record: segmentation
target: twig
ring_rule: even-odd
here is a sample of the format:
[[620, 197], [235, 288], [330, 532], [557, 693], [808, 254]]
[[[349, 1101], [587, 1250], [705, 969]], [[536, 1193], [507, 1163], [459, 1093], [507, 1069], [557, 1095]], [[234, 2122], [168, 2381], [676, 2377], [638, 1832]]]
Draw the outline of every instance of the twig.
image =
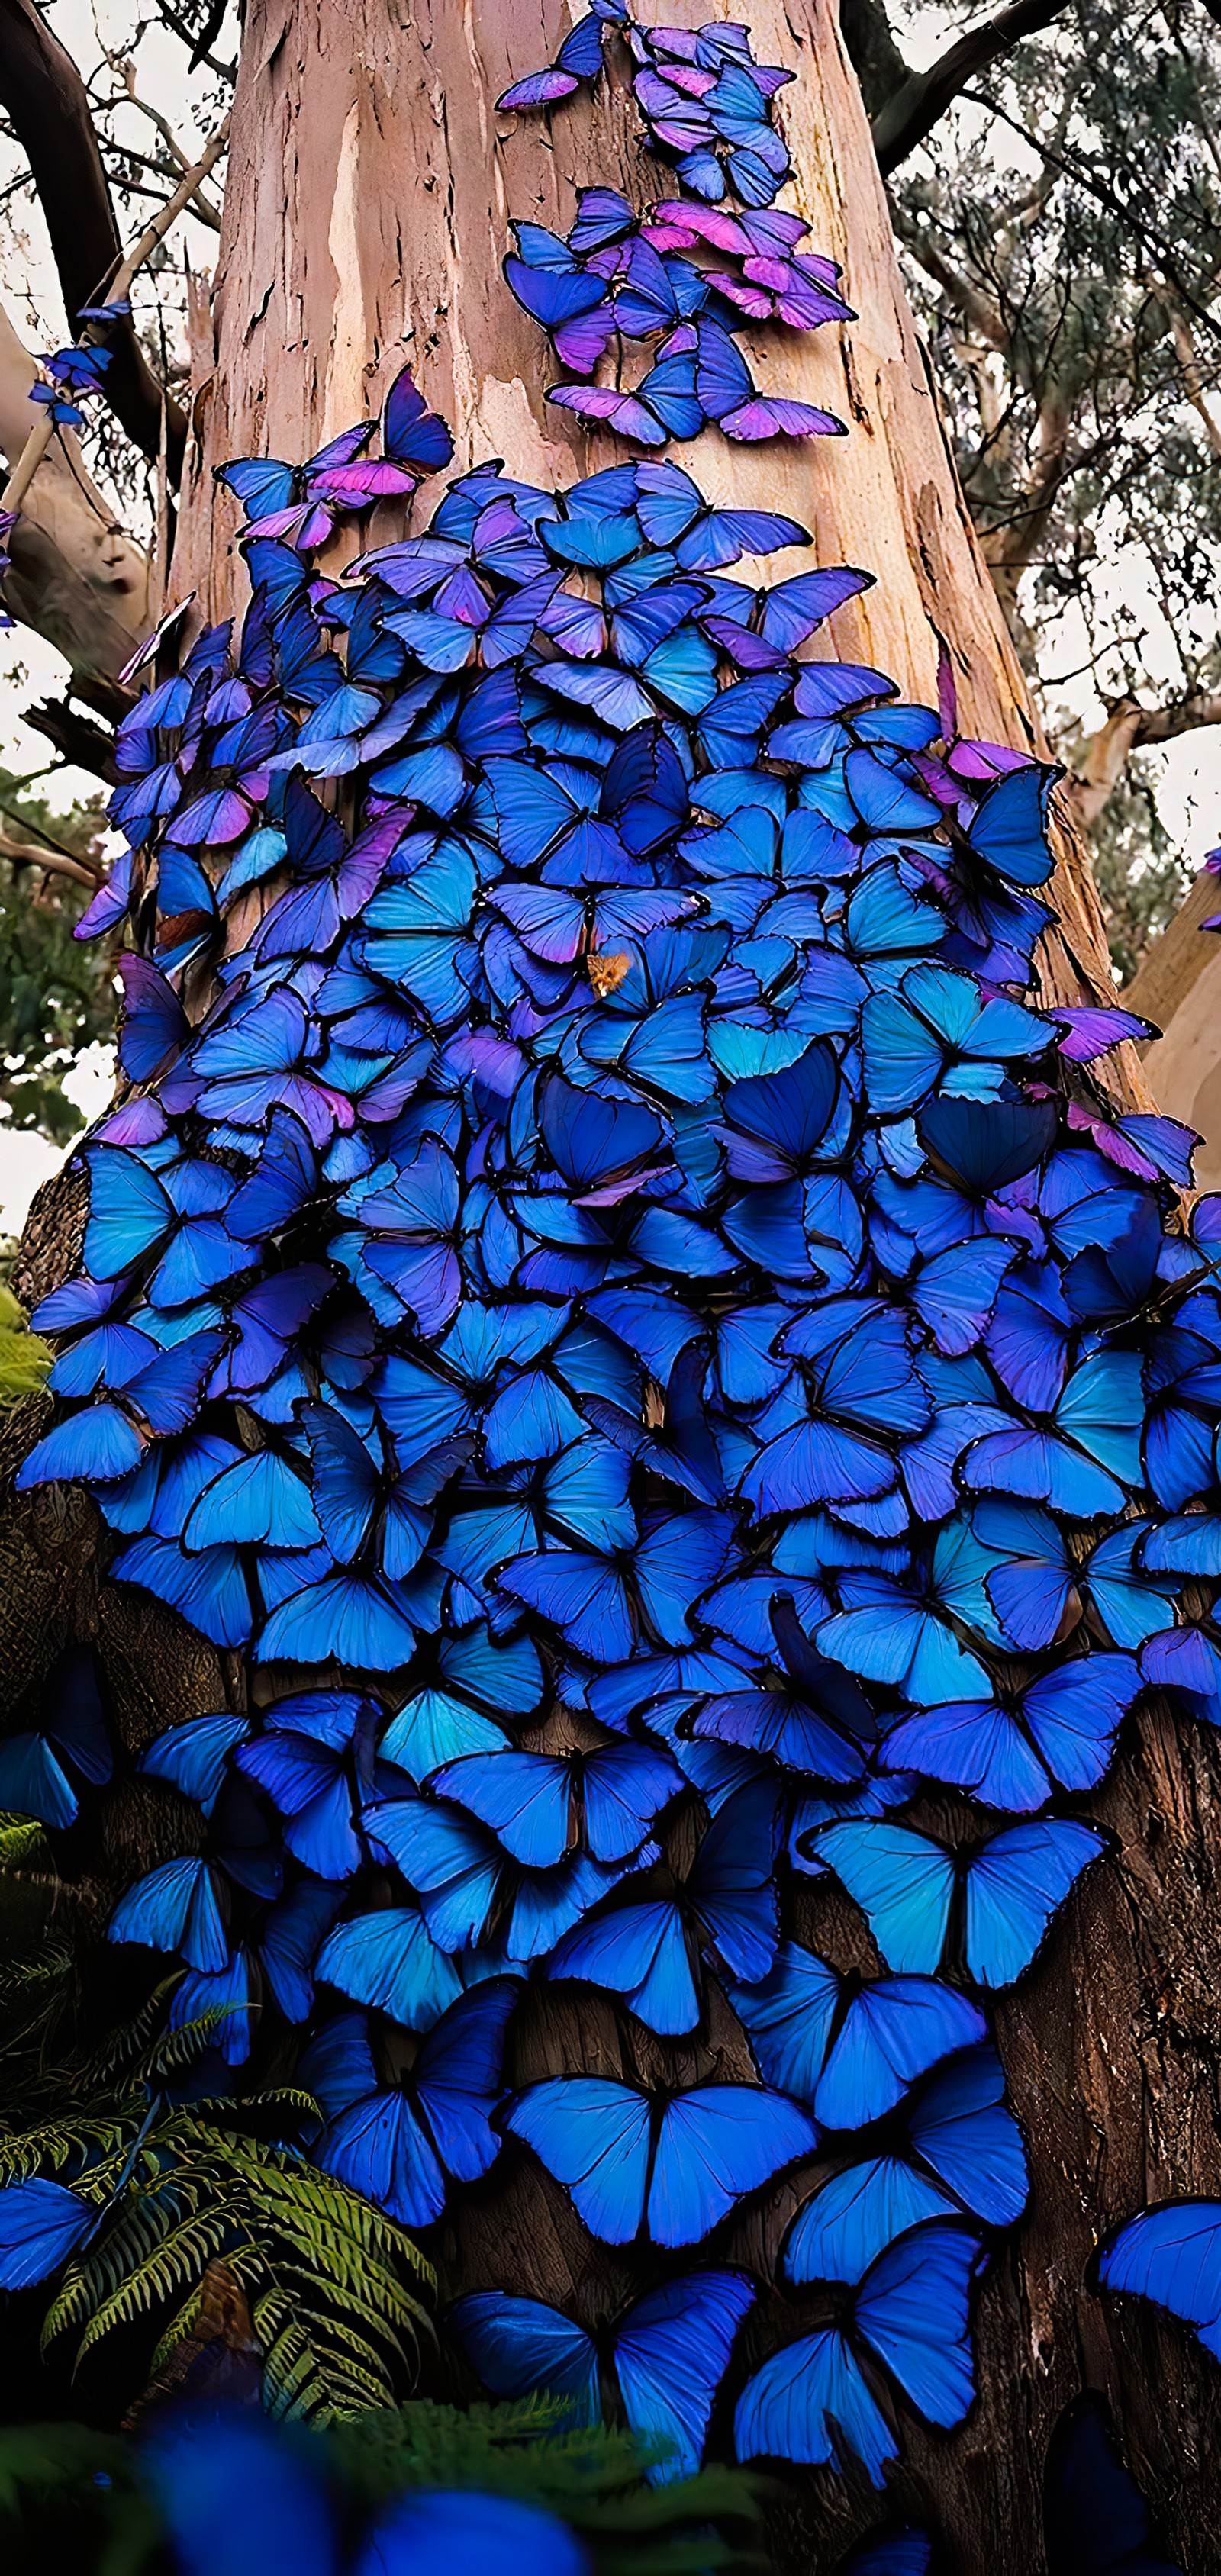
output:
[[[185, 175], [178, 188], [148, 224], [104, 291], [108, 302], [119, 303], [126, 298], [134, 277], [190, 202], [201, 180], [207, 177], [226, 147], [230, 122], [227, 114], [196, 163]], [[35, 423], [0, 498], [0, 511], [18, 511], [54, 435], [55, 426], [49, 406]], [[86, 347], [99, 346], [106, 336], [106, 326], [91, 324], [80, 334], [78, 345]]]
[[[8, 816], [11, 821], [20, 823], [23, 829], [33, 833], [40, 842], [44, 842], [64, 860], [70, 862], [74, 868], [88, 868], [88, 864], [51, 833], [5, 799], [0, 796], [0, 812]], [[96, 868], [91, 875], [91, 882], [96, 883], [102, 871]]]
[[81, 862], [11, 840], [7, 834], [0, 832], [0, 857], [16, 866], [29, 866], [45, 873], [60, 875], [80, 883], [92, 892], [96, 892], [100, 879]]

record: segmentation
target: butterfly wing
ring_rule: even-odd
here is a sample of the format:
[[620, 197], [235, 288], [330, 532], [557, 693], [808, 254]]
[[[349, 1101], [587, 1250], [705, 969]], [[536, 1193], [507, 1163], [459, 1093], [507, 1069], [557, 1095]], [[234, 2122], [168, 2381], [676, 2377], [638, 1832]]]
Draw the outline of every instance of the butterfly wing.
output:
[[670, 2099], [663, 2113], [648, 2201], [649, 2233], [656, 2244], [675, 2246], [698, 2242], [738, 2203], [785, 2165], [814, 2150], [818, 2135], [811, 2117], [790, 2100], [761, 2088], [738, 2085], [706, 2085]]
[[1084, 1868], [1106, 1848], [1102, 1837], [1087, 1826], [1057, 1819], [1016, 1827], [991, 1839], [967, 1863], [965, 1948], [969, 1974], [983, 1986], [1000, 1987], [1013, 1983], [1031, 1963], [1057, 1910]]
[[801, 2208], [788, 2237], [784, 2257], [785, 2276], [799, 2286], [821, 2281], [860, 2282], [883, 2251], [910, 2228], [934, 2219], [952, 2219], [957, 2215], [953, 2202], [930, 2181], [895, 2156], [870, 2158], [835, 2175]]
[[457, 2301], [448, 2311], [447, 2330], [470, 2361], [486, 2389], [498, 2399], [520, 2399], [541, 2394], [564, 2401], [566, 2421], [575, 2426], [594, 2425], [600, 2421], [601, 2410], [596, 2349], [587, 2334], [559, 2312], [535, 2300], [494, 2292], [473, 2294]]
[[1105, 2289], [1144, 2296], [1193, 2325], [1206, 2348], [1221, 2360], [1221, 2202], [1202, 2200], [1167, 2204], [1141, 2213], [1121, 2228], [1100, 2257], [1099, 2281]]
[[629, 2425], [635, 2435], [663, 2456], [647, 2474], [654, 2483], [694, 2475], [702, 2460], [713, 2403], [726, 2370], [737, 2331], [757, 2296], [753, 2284], [738, 2271], [711, 2271], [669, 2283], [637, 2303], [614, 2337], [614, 2365]]
[[522, 1990], [518, 1979], [493, 1978], [460, 1997], [428, 2034], [413, 2072], [416, 2094], [443, 2165], [455, 2180], [471, 2183], [488, 2171], [500, 2150], [501, 2141], [490, 2126], [489, 2115], [500, 2092], [501, 2068], [507, 2023]]
[[835, 2129], [854, 2129], [868, 2124], [895, 2108], [908, 2088], [942, 2058], [985, 2038], [985, 2019], [966, 1997], [931, 1977], [908, 1976], [871, 1981], [852, 1999], [830, 2050], [821, 2079], [811, 2098], [819, 2121]]
[[20, 2291], [46, 2278], [83, 2241], [97, 2223], [98, 2213], [73, 2191], [49, 2179], [37, 2178], [0, 2188], [0, 2288], [10, 2292]]
[[938, 1967], [945, 1944], [955, 1876], [951, 1855], [927, 1838], [881, 1821], [867, 1819], [832, 1826], [820, 1836], [816, 1849], [866, 1915], [884, 1960], [900, 1973], [932, 1976]]
[[728, 1997], [745, 2028], [760, 2072], [768, 2083], [807, 2102], [813, 2103], [839, 2001], [839, 1979], [827, 1963], [795, 1943], [783, 1942], [768, 1976], [754, 1986], [726, 1983]]
[[547, 2171], [568, 2190], [580, 2216], [594, 2235], [611, 2244], [629, 2244], [637, 2235], [644, 2213], [650, 2156], [651, 2110], [648, 2098], [630, 2086], [595, 2077], [558, 2077], [532, 2085], [517, 2098], [505, 2115], [505, 2127], [533, 2150]]
[[737, 2459], [771, 2458], [813, 2466], [834, 2466], [859, 2461], [875, 2486], [881, 2486], [887, 2464], [898, 2456], [898, 2446], [843, 2334], [836, 2328], [827, 2328], [789, 2343], [762, 2365], [744, 2387], [735, 2410], [734, 2438]]
[[918, 2228], [882, 2253], [867, 2277], [855, 2304], [855, 2329], [884, 2364], [925, 2419], [945, 2429], [961, 2420], [975, 2393], [969, 2337], [969, 2296], [981, 2256], [978, 2240], [958, 2228], [935, 2224]]
[[1021, 2133], [1006, 2105], [1003, 2068], [990, 2046], [971, 2047], [936, 2074], [922, 2092], [908, 2115], [909, 2138], [931, 2168], [971, 2211], [991, 2225], [1011, 2225], [1020, 2216], [1027, 2200], [1028, 2174]]

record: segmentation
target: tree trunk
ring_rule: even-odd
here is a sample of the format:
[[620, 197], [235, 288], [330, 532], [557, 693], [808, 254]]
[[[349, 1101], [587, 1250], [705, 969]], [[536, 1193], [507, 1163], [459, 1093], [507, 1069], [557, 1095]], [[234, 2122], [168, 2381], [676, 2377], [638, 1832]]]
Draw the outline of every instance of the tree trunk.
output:
[[[622, 449], [577, 435], [543, 400], [542, 338], [499, 281], [509, 212], [567, 229], [578, 182], [625, 184], [638, 202], [667, 188], [639, 151], [623, 94], [567, 103], [552, 119], [499, 117], [492, 102], [509, 80], [549, 58], [568, 21], [558, 0], [249, 0], [212, 328], [198, 337], [174, 597], [194, 587], [212, 617], [241, 604], [234, 512], [210, 472], [232, 454], [302, 456], [375, 405], [404, 360], [456, 431], [459, 465], [500, 454], [514, 473], [564, 483]], [[1217, 2565], [1209, 2462], [1221, 2457], [1221, 2382], [1186, 2334], [1095, 2298], [1083, 2277], [1096, 2238], [1154, 2194], [1219, 2187], [1216, 2068], [1221, 2061], [1221, 1966], [1213, 1854], [1221, 1845], [1221, 1772], [1211, 1739], [1151, 1720], [1095, 1803], [1120, 1845], [1068, 1906], [1038, 1971], [998, 2012], [1000, 2043], [1033, 2163], [1032, 2217], [1005, 2240], [979, 2301], [979, 2401], [959, 2434], [943, 2440], [906, 2421], [894, 2503], [945, 2535], [965, 2576], [1024, 2576], [1043, 2567], [1040, 2481], [1055, 2417], [1084, 2381], [1111, 2396], [1135, 2466], [1190, 2571]], [[841, 259], [857, 323], [750, 352], [758, 381], [843, 411], [851, 435], [781, 450], [730, 447], [713, 431], [679, 454], [714, 496], [787, 508], [814, 530], [819, 561], [868, 565], [879, 583], [832, 621], [835, 654], [880, 665], [917, 699], [935, 692], [939, 633], [951, 653], [963, 731], [1038, 750], [1039, 732], [955, 478], [927, 363], [904, 300], [865, 117], [828, 0], [758, 0], [751, 17], [757, 56], [796, 71], [781, 110], [815, 247]], [[629, 2285], [625, 2263], [590, 2244], [564, 2195], [520, 2167], [506, 2189], [496, 2174], [440, 2248], [447, 2290], [466, 2277], [563, 2300], [575, 2287], [601, 2318]], [[1045, 986], [1060, 999], [1110, 992], [1100, 913], [1078, 843], [1064, 832], [1054, 893], [1061, 922], [1046, 944]], [[809, 2572], [880, 2515], [876, 2496], [823, 2474], [786, 2484], [776, 2523], [782, 2565]], [[610, 2005], [595, 1994], [537, 2023], [520, 2082], [554, 2069], [566, 2044], [592, 2072], [621, 2064]], [[843, 1904], [812, 1889], [798, 1927], [846, 1965], [862, 1951]], [[683, 23], [735, 14], [738, 0], [677, 0]], [[207, 1704], [202, 1675], [171, 1682], [183, 1714]], [[733, 2072], [734, 2033], [716, 2030], [721, 2069]], [[747, 2261], [762, 2250], [748, 2225], [732, 2251]], [[708, 2050], [692, 2044], [690, 2071], [708, 2072]]]

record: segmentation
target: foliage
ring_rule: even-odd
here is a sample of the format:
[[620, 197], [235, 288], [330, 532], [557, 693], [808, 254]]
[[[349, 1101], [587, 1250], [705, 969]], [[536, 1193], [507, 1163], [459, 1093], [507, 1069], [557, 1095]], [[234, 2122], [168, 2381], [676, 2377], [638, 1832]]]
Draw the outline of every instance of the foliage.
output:
[[68, 2185], [94, 2216], [90, 2234], [64, 2269], [41, 2322], [43, 2350], [54, 2363], [63, 2344], [76, 2376], [94, 2354], [104, 2359], [104, 2377], [87, 2373], [112, 2416], [190, 2355], [210, 2269], [222, 2265], [249, 2314], [250, 2365], [271, 2413], [337, 2418], [391, 2402], [426, 2335], [430, 2270], [404, 2232], [353, 2192], [311, 2167], [301, 2149], [318, 2127], [316, 2106], [300, 2089], [259, 2089], [238, 2102], [225, 2089], [214, 2015], [153, 2037], [172, 1993], [172, 1982], [102, 2046], [64, 2036], [75, 2017], [87, 2030], [96, 2013], [73, 2015], [74, 1952], [55, 1922], [56, 1872], [49, 1845], [39, 1829], [11, 1819], [0, 1833], [0, 2020], [6, 2076], [0, 2136], [0, 2176], [7, 2182], [45, 2175]]
[[39, 834], [47, 834], [49, 847], [101, 866], [104, 814], [100, 797], [61, 813], [0, 769], [0, 1056], [5, 1066], [4, 1093], [9, 1118], [20, 1128], [39, 1128], [55, 1142], [64, 1145], [80, 1128], [80, 1114], [62, 1091], [63, 1075], [89, 1043], [112, 1037], [114, 1017], [114, 975], [106, 947], [82, 947], [72, 935], [89, 899], [89, 889], [60, 874], [47, 874], [4, 855], [5, 839], [29, 849], [41, 846]]
[[[401, 2494], [435, 2489], [509, 2497], [556, 2516], [587, 2543], [594, 2576], [694, 2576], [753, 2565], [754, 2487], [743, 2473], [715, 2469], [666, 2487], [646, 2483], [641, 2454], [623, 2435], [601, 2428], [572, 2432], [556, 2428], [553, 2409], [475, 2406], [467, 2411], [417, 2400], [396, 2411], [372, 2412], [349, 2425], [291, 2437], [289, 2456], [303, 2478], [318, 2477], [354, 2542], [361, 2528]], [[0, 2430], [0, 2536], [8, 2576], [34, 2576], [71, 2547], [73, 2576], [151, 2576], [164, 2566], [164, 2523], [145, 2446], [73, 2424]], [[199, 2437], [206, 2449], [211, 2427], [201, 2422]]]
[[1146, 755], [1131, 756], [1123, 777], [1091, 831], [1091, 868], [1101, 901], [1113, 965], [1122, 985], [1129, 981], [1186, 896], [1194, 872], [1160, 816], [1156, 763]]
[[52, 1359], [48, 1346], [30, 1331], [25, 1311], [8, 1287], [0, 1283], [0, 1407], [40, 1392]]
[[[890, 183], [909, 281], [932, 338], [939, 386], [950, 413], [964, 488], [1036, 686], [1083, 662], [1105, 707], [1131, 696], [1154, 710], [1216, 697], [1221, 679], [1216, 613], [1218, 505], [1221, 500], [1221, 324], [1215, 310], [1221, 278], [1221, 32], [1192, 0], [1129, 7], [1124, 0], [1075, 0], [1036, 36], [1010, 46]], [[1162, 857], [1155, 818], [1156, 770], [1133, 777], [1122, 820], [1099, 840], [1100, 862], [1115, 884], [1125, 862], [1134, 890], [1116, 901], [1117, 963], [1127, 957]], [[916, 0], [907, 13], [915, 31], [936, 11]], [[872, 77], [875, 104], [888, 85], [885, 71]]]

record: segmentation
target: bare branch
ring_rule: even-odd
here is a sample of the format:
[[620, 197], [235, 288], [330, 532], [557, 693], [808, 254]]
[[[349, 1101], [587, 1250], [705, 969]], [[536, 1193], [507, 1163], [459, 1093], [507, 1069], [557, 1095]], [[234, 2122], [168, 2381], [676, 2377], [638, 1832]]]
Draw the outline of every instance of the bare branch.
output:
[[[230, 120], [227, 115], [210, 139], [198, 162], [190, 168], [171, 197], [163, 204], [120, 263], [106, 291], [116, 303], [125, 299], [136, 274], [151, 256], [190, 201], [199, 182], [208, 175], [226, 147]], [[17, 512], [56, 432], [51, 408], [43, 407], [41, 418], [36, 422], [0, 496], [0, 510]], [[90, 323], [79, 334], [79, 345], [96, 346], [109, 338], [109, 327]], [[167, 399], [163, 394], [158, 398], [164, 406]]]
[[1120, 782], [1128, 760], [1135, 750], [1163, 745], [1197, 729], [1221, 725], [1221, 693], [1200, 692], [1158, 709], [1149, 710], [1128, 699], [1118, 704], [1086, 744], [1064, 789], [1083, 828], [1098, 820]]
[[844, 44], [859, 82], [866, 109], [871, 117], [876, 116], [911, 78], [909, 67], [894, 37], [883, 0], [840, 0], [839, 21]]
[[[26, 155], [47, 224], [71, 330], [75, 333], [81, 308], [102, 299], [123, 256], [120, 239], [83, 82], [77, 68], [31, 0], [0, 0], [0, 102]], [[160, 445], [163, 395], [139, 346], [129, 320], [113, 333], [113, 359], [106, 373], [105, 398], [138, 448], [152, 460]], [[180, 474], [185, 441], [185, 414], [172, 402], [167, 432], [174, 482]]]
[[95, 892], [99, 882], [99, 876], [80, 861], [13, 840], [0, 829], [0, 857], [16, 867], [31, 867], [40, 872], [64, 876]]
[[1003, 354], [1010, 353], [1010, 336], [1000, 314], [965, 275], [952, 264], [929, 237], [926, 229], [900, 209], [895, 209], [895, 229], [908, 252], [947, 295], [970, 330], [978, 337]]
[[1171, 301], [1169, 307], [1171, 328], [1185, 395], [1200, 419], [1213, 454], [1221, 458], [1221, 423], [1210, 406], [1205, 378], [1194, 337], [1186, 318], [1176, 303]]
[[1062, 14], [1069, 0], [1010, 0], [1010, 5], [957, 39], [931, 68], [920, 74], [911, 73], [874, 118], [872, 133], [882, 175], [890, 175], [926, 137], [968, 83], [1006, 53], [1025, 36], [1041, 30]]

